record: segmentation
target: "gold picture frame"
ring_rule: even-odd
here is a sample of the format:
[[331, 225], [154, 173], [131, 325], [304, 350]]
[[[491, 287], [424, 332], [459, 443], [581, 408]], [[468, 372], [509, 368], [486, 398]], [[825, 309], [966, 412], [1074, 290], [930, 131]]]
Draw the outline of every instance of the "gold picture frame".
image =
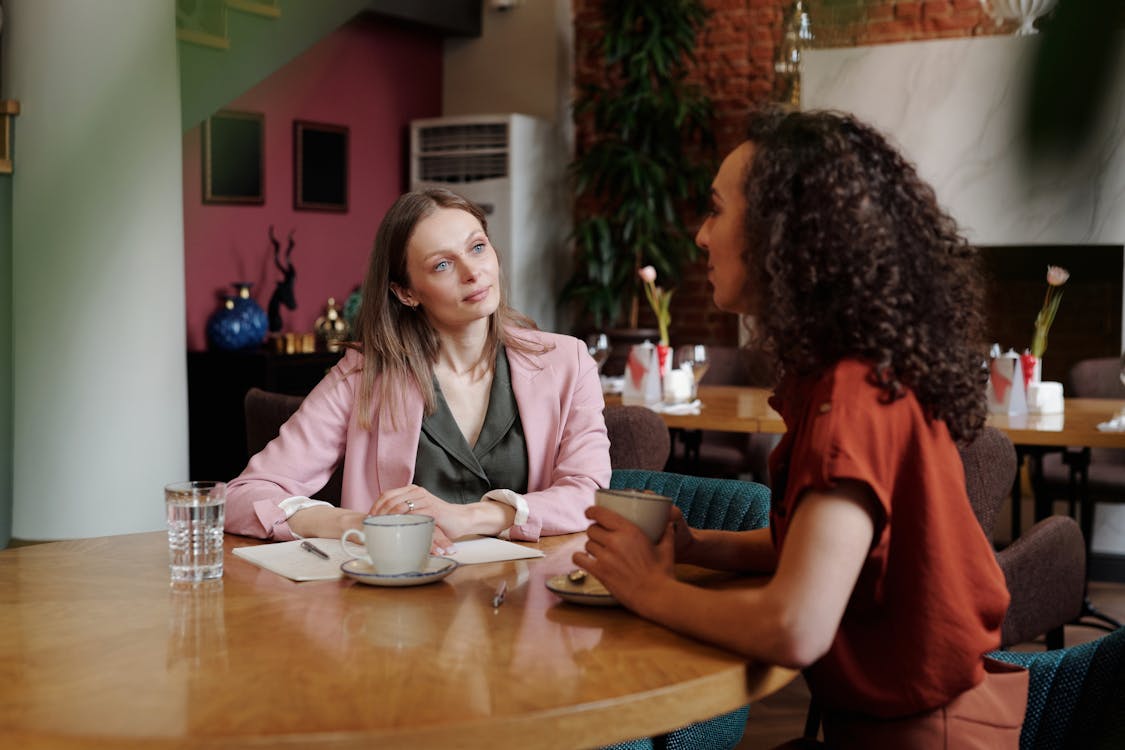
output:
[[264, 113], [223, 110], [209, 117], [203, 125], [202, 148], [203, 172], [203, 202], [209, 204], [264, 204]]
[[346, 126], [296, 120], [293, 128], [294, 148], [294, 209], [301, 210], [348, 212], [348, 146], [349, 130]]

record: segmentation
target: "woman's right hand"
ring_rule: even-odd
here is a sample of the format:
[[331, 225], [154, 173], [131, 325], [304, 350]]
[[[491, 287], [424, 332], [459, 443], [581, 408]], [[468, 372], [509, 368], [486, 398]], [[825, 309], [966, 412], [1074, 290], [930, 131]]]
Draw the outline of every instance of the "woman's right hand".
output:
[[694, 546], [697, 541], [695, 533], [688, 525], [681, 511], [678, 507], [673, 506], [671, 509], [669, 522], [674, 534], [674, 552], [676, 561], [690, 564]]
[[347, 529], [361, 530], [366, 513], [330, 506], [320, 505], [302, 509], [288, 518], [289, 529], [297, 536], [309, 538], [324, 538], [339, 539]]

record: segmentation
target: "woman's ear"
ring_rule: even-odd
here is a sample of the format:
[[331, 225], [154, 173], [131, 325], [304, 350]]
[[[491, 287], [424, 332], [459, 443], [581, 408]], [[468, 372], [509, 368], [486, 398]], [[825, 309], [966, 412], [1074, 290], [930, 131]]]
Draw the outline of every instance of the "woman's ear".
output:
[[393, 282], [390, 285], [391, 290], [402, 304], [407, 307], [413, 308], [417, 306], [418, 304], [410, 290], [402, 287], [402, 286]]

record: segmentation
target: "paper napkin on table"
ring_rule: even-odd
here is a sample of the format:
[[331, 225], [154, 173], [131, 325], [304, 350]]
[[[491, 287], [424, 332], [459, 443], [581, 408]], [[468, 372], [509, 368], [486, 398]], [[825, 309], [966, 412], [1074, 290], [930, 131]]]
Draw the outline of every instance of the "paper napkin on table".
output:
[[673, 415], [695, 415], [701, 413], [701, 401], [697, 399], [691, 402], [673, 404], [659, 403], [650, 405], [649, 408], [660, 413], [665, 413]]
[[460, 564], [471, 564], [543, 557], [544, 553], [537, 549], [492, 537], [466, 537], [453, 542], [456, 552], [449, 556]]
[[[343, 550], [339, 539], [312, 538], [305, 540], [297, 540], [233, 548], [233, 554], [265, 569], [295, 581], [335, 580], [342, 577], [340, 566], [351, 557]], [[300, 547], [302, 541], [308, 541], [330, 556], [326, 560]]]

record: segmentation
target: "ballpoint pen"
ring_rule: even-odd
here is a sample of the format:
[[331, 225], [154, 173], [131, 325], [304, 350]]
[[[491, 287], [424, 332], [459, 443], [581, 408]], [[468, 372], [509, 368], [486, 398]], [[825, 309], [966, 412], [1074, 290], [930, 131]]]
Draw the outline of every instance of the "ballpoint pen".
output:
[[507, 585], [506, 581], [502, 581], [498, 587], [492, 599], [492, 606], [495, 608], [499, 608], [504, 601], [507, 590]]
[[325, 560], [329, 560], [330, 556], [325, 552], [307, 540], [301, 542], [300, 547], [305, 550]]

